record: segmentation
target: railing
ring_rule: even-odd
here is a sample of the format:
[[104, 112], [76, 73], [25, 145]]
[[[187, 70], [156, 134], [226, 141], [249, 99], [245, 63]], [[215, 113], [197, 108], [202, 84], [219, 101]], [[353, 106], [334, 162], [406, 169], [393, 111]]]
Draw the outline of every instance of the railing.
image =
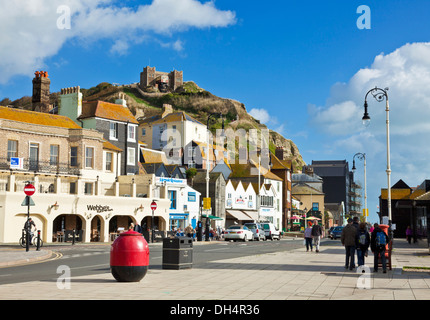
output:
[[49, 161], [40, 161], [28, 159], [23, 159], [22, 167], [18, 169], [11, 168], [10, 161], [6, 158], [0, 156], [0, 170], [8, 170], [12, 169], [18, 171], [40, 173], [52, 174], [75, 175], [80, 175], [80, 165], [72, 166], [68, 163], [61, 163], [61, 162], [54, 164]]

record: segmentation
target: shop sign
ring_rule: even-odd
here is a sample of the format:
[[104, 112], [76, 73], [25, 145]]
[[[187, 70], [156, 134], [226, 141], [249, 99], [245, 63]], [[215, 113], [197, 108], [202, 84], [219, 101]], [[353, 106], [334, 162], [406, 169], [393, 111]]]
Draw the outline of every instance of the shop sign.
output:
[[187, 184], [186, 179], [179, 179], [167, 177], [156, 177], [156, 184], [162, 184], [164, 183], [180, 185], [185, 185]]
[[113, 211], [113, 209], [106, 205], [105, 206], [99, 205], [87, 205], [87, 210], [90, 211], [96, 211], [98, 213], [108, 212]]
[[236, 198], [236, 204], [244, 204], [245, 203], [244, 199], [240, 196], [239, 198]]

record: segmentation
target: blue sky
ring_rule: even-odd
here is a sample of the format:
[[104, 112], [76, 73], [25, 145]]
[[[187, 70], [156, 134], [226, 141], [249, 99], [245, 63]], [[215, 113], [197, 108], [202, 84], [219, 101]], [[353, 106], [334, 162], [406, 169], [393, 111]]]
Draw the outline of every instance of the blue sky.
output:
[[[383, 104], [368, 100], [373, 125], [366, 129], [361, 126], [362, 108], [365, 93], [374, 86], [389, 87], [392, 123], [392, 184], [402, 179], [411, 186], [419, 185], [427, 176], [427, 160], [430, 154], [424, 137], [430, 130], [425, 120], [429, 109], [430, 64], [428, 40], [430, 2], [424, 0], [406, 1], [337, 0], [323, 1], [253, 1], [143, 0], [116, 1], [112, 0], [24, 0], [20, 1], [0, 0], [1, 8], [0, 19], [4, 22], [0, 34], [0, 99], [7, 97], [13, 100], [31, 94], [34, 70], [49, 71], [52, 92], [75, 85], [88, 88], [104, 81], [123, 84], [138, 82], [140, 73], [147, 64], [163, 71], [184, 70], [184, 80], [191, 80], [216, 95], [241, 101], [251, 113], [261, 115], [265, 123], [296, 143], [307, 164], [317, 160], [348, 160], [352, 167], [352, 157], [357, 151], [368, 155], [368, 205], [371, 215], [370, 220], [375, 221], [380, 189], [386, 187], [385, 163], [385, 117]], [[359, 5], [367, 5], [371, 10], [371, 30], [360, 30], [357, 26]], [[61, 4], [71, 8], [71, 29], [58, 29], [57, 21], [61, 14], [56, 11]], [[363, 182], [361, 163], [358, 162], [357, 178]]]

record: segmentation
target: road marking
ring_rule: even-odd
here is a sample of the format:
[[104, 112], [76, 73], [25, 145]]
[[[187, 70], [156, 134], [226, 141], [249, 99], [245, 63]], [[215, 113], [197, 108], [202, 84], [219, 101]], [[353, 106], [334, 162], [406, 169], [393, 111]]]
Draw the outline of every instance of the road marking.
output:
[[110, 264], [106, 264], [106, 263], [104, 264], [94, 265], [88, 266], [84, 266], [71, 268], [71, 270], [81, 269], [90, 268], [98, 267], [103, 266], [110, 266]]

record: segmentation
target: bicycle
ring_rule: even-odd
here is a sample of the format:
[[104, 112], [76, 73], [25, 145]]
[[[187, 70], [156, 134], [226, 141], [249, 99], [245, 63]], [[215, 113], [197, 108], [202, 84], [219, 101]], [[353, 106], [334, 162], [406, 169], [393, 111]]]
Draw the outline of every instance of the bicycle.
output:
[[[19, 243], [22, 248], [26, 248], [26, 241], [27, 237], [25, 229], [24, 231], [23, 229], [22, 236], [19, 240]], [[30, 245], [37, 246], [38, 238], [37, 240], [38, 236], [36, 235], [32, 235], [30, 239]], [[39, 245], [40, 249], [43, 245], [43, 242], [40, 236], [39, 243]]]

